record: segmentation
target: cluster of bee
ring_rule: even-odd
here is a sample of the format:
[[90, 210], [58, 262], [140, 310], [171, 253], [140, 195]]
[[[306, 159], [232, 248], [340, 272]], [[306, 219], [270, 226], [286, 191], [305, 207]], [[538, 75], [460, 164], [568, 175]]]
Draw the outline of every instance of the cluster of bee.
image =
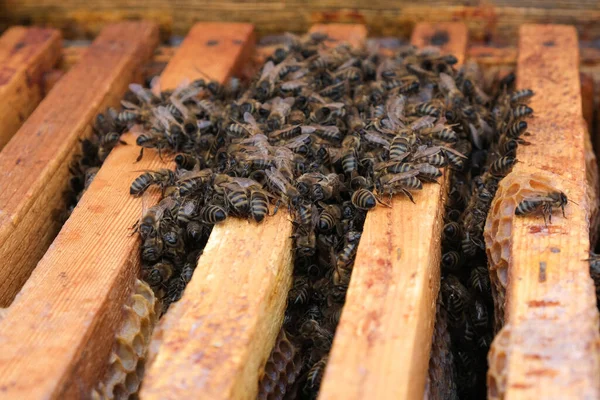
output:
[[[486, 219], [499, 182], [512, 168], [517, 161], [515, 157], [518, 145], [526, 145], [527, 127], [526, 117], [534, 111], [524, 103], [534, 94], [531, 90], [514, 91], [514, 75], [510, 74], [502, 79], [487, 83], [491, 86], [484, 92], [472, 90], [471, 103], [460, 108], [460, 112], [468, 114], [469, 121], [479, 121], [479, 125], [470, 126], [472, 150], [464, 169], [453, 172], [443, 230], [443, 240], [441, 298], [443, 306], [447, 314], [459, 398], [477, 398], [486, 396], [485, 377], [487, 366], [487, 355], [493, 336], [493, 303], [483, 233]], [[466, 64], [462, 71], [467, 78], [463, 81], [463, 90], [469, 93], [468, 86], [477, 87], [482, 78], [474, 65]]]
[[142, 158], [144, 149], [157, 149], [160, 155], [175, 155], [176, 168], [144, 172], [131, 184], [130, 193], [138, 197], [154, 185], [164, 194], [160, 202], [146, 211], [135, 227], [140, 237], [143, 276], [163, 302], [163, 311], [180, 298], [192, 274], [213, 226], [232, 216], [259, 223], [272, 212], [288, 212], [294, 217], [294, 284], [289, 294], [282, 335], [294, 348], [294, 374], [277, 374], [284, 384], [265, 376], [259, 385], [266, 398], [316, 398], [345, 298], [367, 211], [379, 205], [389, 206], [389, 198], [398, 193], [411, 200], [424, 183], [436, 182], [445, 167], [454, 170], [444, 233], [442, 300], [448, 314], [454, 352], [466, 394], [477, 385], [479, 356], [491, 340], [491, 295], [482, 236], [483, 224], [498, 181], [514, 166], [516, 145], [525, 144], [526, 118], [533, 111], [523, 103], [532, 93], [528, 91], [515, 92], [510, 77], [498, 82], [491, 96], [481, 88], [478, 68], [469, 64], [456, 71], [457, 59], [431, 48], [401, 47], [393, 56], [382, 56], [377, 48], [354, 49], [345, 44], [334, 44], [323, 34], [300, 36], [288, 35], [251, 81], [244, 83], [234, 79], [224, 86], [212, 80], [199, 79], [157, 95], [141, 85], [131, 85], [119, 111], [109, 110], [97, 118], [94, 137], [82, 143], [84, 151], [73, 168], [78, 189], [85, 188], [112, 147], [119, 145], [120, 133], [136, 124], [144, 128], [136, 141]]

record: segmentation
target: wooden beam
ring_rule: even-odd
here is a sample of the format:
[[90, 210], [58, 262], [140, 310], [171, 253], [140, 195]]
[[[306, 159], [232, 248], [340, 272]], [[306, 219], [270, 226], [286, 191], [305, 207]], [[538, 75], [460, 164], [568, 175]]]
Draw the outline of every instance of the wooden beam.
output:
[[[416, 206], [403, 196], [394, 196], [392, 208], [378, 207], [368, 213], [360, 243], [345, 304], [335, 337], [320, 393], [319, 399], [416, 399], [423, 398], [435, 317], [436, 302], [440, 281], [441, 232], [448, 178], [446, 171], [438, 184], [424, 185], [423, 190], [415, 196]], [[461, 63], [465, 56], [467, 41], [467, 30], [464, 24], [418, 24], [413, 34], [412, 43], [417, 46], [430, 45], [430, 40], [436, 32], [446, 32], [448, 40], [443, 46], [443, 51], [454, 54]]]
[[[228, 220], [223, 224], [215, 226], [193, 276], [180, 301], [172, 306], [159, 325], [160, 346], [155, 361], [151, 364], [141, 394], [143, 399], [167, 399], [190, 398], [218, 400], [227, 399], [256, 398], [260, 373], [266, 362], [281, 326], [292, 277], [292, 225], [287, 214], [281, 211], [260, 224], [237, 219]], [[352, 40], [357, 44], [366, 38], [365, 27], [349, 26], [334, 28], [318, 26], [310, 31], [326, 29], [331, 36], [339, 40]]]
[[[582, 115], [577, 34], [573, 27], [553, 25], [525, 25], [520, 29], [517, 80], [517, 88], [530, 88], [536, 92], [529, 105], [536, 111], [529, 121], [530, 146], [520, 146], [517, 152], [518, 163], [510, 174], [502, 180], [487, 220], [485, 235], [496, 305], [497, 324], [505, 323], [493, 343], [489, 354], [488, 393], [490, 399], [531, 399], [600, 398], [600, 381], [599, 322], [594, 289], [587, 261], [590, 249], [588, 216], [591, 212], [586, 173], [585, 132]], [[514, 217], [514, 209], [524, 196], [549, 191], [548, 186], [563, 191], [573, 203], [567, 203], [565, 219], [560, 212], [553, 213], [552, 224], [546, 227], [541, 216]]]
[[[0, 356], [0, 384], [4, 398], [79, 398], [81, 393], [87, 394], [102, 374], [114, 339], [114, 333], [122, 320], [122, 306], [129, 296], [140, 267], [137, 235], [130, 235], [132, 225], [139, 219], [143, 209], [156, 204], [158, 192], [149, 193], [142, 200], [130, 197], [129, 186], [141, 170], [167, 167], [152, 150], [147, 152], [139, 163], [134, 163], [139, 153], [134, 134], [127, 134], [122, 138], [130, 144], [115, 147], [73, 213], [0, 324], [0, 344], [4, 350]], [[245, 24], [223, 24], [219, 26], [199, 24], [191, 30], [180, 51], [188, 55], [187, 59], [177, 58], [186, 74], [188, 64], [196, 65], [222, 81], [227, 77], [247, 46], [253, 46], [253, 26]], [[238, 32], [239, 45], [225, 44], [206, 47], [206, 36], [215, 34], [230, 35], [233, 30]], [[183, 77], [177, 68], [171, 66], [168, 79], [178, 80]], [[150, 25], [137, 25], [135, 37], [142, 37], [143, 28]], [[220, 58], [206, 56], [211, 53], [221, 54]], [[186, 78], [193, 79], [201, 76], [197, 73]]]
[[151, 23], [136, 23], [131, 22], [117, 24], [107, 27], [90, 48], [80, 63], [61, 79], [0, 154], [0, 257], [3, 261], [0, 267], [0, 306], [8, 306], [24, 283], [60, 228], [59, 214], [64, 208], [64, 198], [62, 194], [68, 185], [69, 173], [68, 168], [75, 151], [79, 151], [79, 139], [90, 133], [90, 124], [98, 113], [110, 105], [117, 105], [128, 84], [139, 76], [140, 67], [150, 56], [158, 39], [156, 26]]
[[42, 79], [44, 73], [49, 70], [58, 62], [61, 52], [61, 35], [59, 31], [50, 29], [14, 27], [7, 30], [0, 38], [0, 99], [2, 99], [0, 109], [0, 150], [4, 147], [42, 99], [44, 89]]

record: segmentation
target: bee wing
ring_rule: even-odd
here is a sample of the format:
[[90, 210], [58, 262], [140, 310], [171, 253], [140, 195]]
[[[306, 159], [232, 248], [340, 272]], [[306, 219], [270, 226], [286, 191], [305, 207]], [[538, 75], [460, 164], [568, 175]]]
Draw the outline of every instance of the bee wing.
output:
[[550, 197], [541, 195], [536, 195], [538, 196], [529, 196], [523, 197], [522, 201], [547, 201], [552, 202], [555, 200]]
[[400, 163], [400, 161], [390, 160], [392, 161], [379, 162], [374, 165], [374, 169], [375, 171], [379, 171], [396, 164]]
[[258, 124], [255, 119], [253, 115], [248, 112], [245, 112], [243, 116], [244, 121], [250, 125], [254, 128], [258, 128]]
[[453, 78], [449, 75], [445, 73], [440, 73], [439, 77], [440, 79], [440, 86], [448, 92], [458, 91], [456, 84]]
[[148, 92], [144, 89], [142, 85], [136, 83], [132, 83], [130, 84], [129, 85], [129, 89], [142, 101], [148, 104], [152, 103], [152, 98]]
[[394, 176], [386, 183], [391, 184], [408, 178], [417, 176], [420, 173], [419, 170], [414, 169], [402, 173], [396, 174], [392, 175]]
[[139, 106], [135, 104], [125, 100], [121, 100], [121, 105], [126, 109], [128, 109], [137, 110], [141, 108]]
[[416, 131], [421, 129], [426, 128], [432, 127], [434, 122], [435, 122], [436, 118], [432, 116], [424, 116], [417, 119], [410, 124], [410, 128]]
[[380, 134], [372, 131], [366, 131], [363, 136], [368, 142], [388, 148], [391, 144], [390, 140], [387, 139], [387, 138]]
[[440, 152], [441, 151], [441, 147], [437, 146], [422, 148], [426, 146], [420, 146], [418, 150], [413, 155], [413, 159], [417, 159], [434, 155]]
[[386, 112], [389, 119], [393, 123], [392, 129], [397, 126], [403, 126], [402, 118], [404, 120], [404, 110], [406, 102], [406, 96], [401, 95], [390, 97], [386, 103]]
[[435, 146], [438, 147], [442, 150], [447, 151], [454, 154], [459, 157], [465, 159], [469, 158], [456, 150], [449, 147], [443, 146]]
[[275, 168], [271, 168], [269, 169], [265, 169], [265, 173], [272, 184], [276, 186], [276, 187], [280, 192], [285, 193], [287, 188], [286, 181], [285, 177], [276, 169]]
[[316, 126], [306, 125], [305, 126], [301, 126], [301, 130], [302, 134], [310, 134], [315, 132], [316, 130], [317, 132], [317, 128]]
[[275, 68], [275, 63], [274, 65], [273, 61], [269, 61], [264, 64], [259, 81], [261, 81], [267, 79], [271, 75]]

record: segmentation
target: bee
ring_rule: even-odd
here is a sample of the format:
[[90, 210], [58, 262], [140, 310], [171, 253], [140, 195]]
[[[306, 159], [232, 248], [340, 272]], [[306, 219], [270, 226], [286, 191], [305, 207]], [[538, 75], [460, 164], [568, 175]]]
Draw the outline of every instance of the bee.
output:
[[490, 174], [495, 177], [500, 177], [500, 178], [505, 176], [509, 173], [512, 168], [518, 161], [515, 157], [505, 156], [498, 159], [492, 163], [489, 169]]
[[315, 254], [316, 250], [316, 237], [315, 232], [311, 230], [305, 234], [301, 234], [296, 236], [296, 242], [295, 242], [297, 254], [303, 257], [311, 257]]
[[184, 197], [189, 195], [197, 191], [210, 182], [213, 176], [213, 172], [210, 168], [198, 171], [189, 171], [184, 173], [180, 175], [177, 181], [180, 196]]
[[549, 222], [552, 223], [552, 208], [561, 208], [563, 216], [566, 218], [565, 211], [565, 207], [568, 201], [567, 195], [560, 191], [553, 191], [548, 193], [525, 197], [517, 206], [515, 210], [515, 215], [524, 216], [539, 212], [543, 215], [545, 224], [547, 225], [546, 217], [548, 217]]
[[511, 94], [510, 98], [510, 102], [513, 103], [520, 103], [528, 101], [534, 94], [533, 90], [529, 89], [522, 89]]
[[298, 276], [294, 278], [292, 287], [288, 294], [288, 301], [294, 304], [300, 305], [308, 303], [310, 296], [310, 291], [311, 287], [308, 278], [304, 276]]
[[306, 119], [305, 113], [301, 110], [291, 110], [287, 118], [289, 123], [290, 124], [294, 126], [300, 125], [304, 124], [304, 123]]
[[155, 185], [159, 185], [163, 189], [170, 185], [174, 184], [175, 179], [175, 175], [173, 171], [166, 169], [161, 169], [157, 171], [150, 171], [143, 174], [137, 177], [133, 182], [130, 187], [130, 194], [134, 196], [141, 196], [150, 186]]
[[215, 205], [208, 205], [201, 208], [199, 212], [199, 217], [204, 223], [211, 224], [216, 224], [224, 221], [227, 217], [227, 212], [222, 207]]
[[432, 103], [428, 102], [418, 104], [415, 110], [418, 114], [423, 115], [427, 115], [435, 117], [439, 117], [441, 113], [441, 109]]
[[190, 171], [195, 169], [193, 168], [197, 168], [199, 169], [207, 167], [204, 161], [198, 158], [188, 154], [178, 154], [174, 160], [177, 166], [177, 168], [186, 170]]
[[344, 246], [340, 252], [337, 257], [337, 269], [345, 269], [352, 263], [357, 251], [361, 233], [356, 231], [349, 231], [346, 235], [345, 242]]
[[311, 388], [317, 388], [320, 386], [328, 359], [328, 355], [324, 356], [310, 368], [307, 376], [306, 387]]
[[155, 262], [162, 256], [164, 248], [164, 244], [162, 238], [158, 236], [149, 236], [143, 241], [142, 248], [142, 260], [150, 262]]
[[318, 229], [322, 232], [326, 232], [331, 231], [334, 227], [338, 226], [341, 216], [341, 210], [339, 206], [335, 205], [329, 205], [321, 203], [320, 202], [320, 206], [324, 209], [320, 213], [317, 225]]
[[462, 233], [462, 229], [460, 224], [457, 222], [450, 222], [446, 224], [445, 224], [443, 228], [443, 238], [445, 241], [454, 242], [461, 239], [460, 238]]
[[517, 121], [516, 121], [507, 127], [506, 131], [506, 135], [510, 138], [518, 138], [524, 134], [527, 129], [528, 125], [526, 121], [521, 120]]
[[479, 299], [475, 299], [472, 305], [470, 313], [475, 329], [481, 332], [486, 332], [488, 325], [488, 311], [486, 305]]
[[201, 238], [204, 233], [204, 226], [201, 222], [197, 221], [191, 221], [187, 223], [186, 228], [186, 232], [189, 238], [190, 238], [195, 241], [197, 241]]
[[446, 269], [452, 271], [457, 271], [461, 267], [463, 262], [462, 258], [458, 252], [454, 251], [450, 251], [442, 254], [442, 266]]
[[377, 205], [377, 201], [375, 195], [367, 189], [359, 189], [353, 193], [351, 200], [353, 206], [361, 210], [368, 210], [372, 209]]
[[249, 208], [249, 201], [246, 190], [241, 186], [237, 183], [227, 183], [222, 186], [225, 192], [225, 198], [230, 209], [233, 210], [236, 215], [244, 216], [248, 214]]
[[290, 97], [283, 99], [279, 97], [275, 97], [271, 102], [271, 110], [269, 115], [267, 119], [267, 124], [270, 130], [275, 130], [280, 129], [285, 124], [287, 116], [288, 116], [294, 103], [294, 98]]
[[157, 286], [165, 283], [173, 276], [174, 270], [174, 266], [169, 262], [164, 260], [153, 265], [149, 268], [144, 268], [142, 275], [143, 279], [151, 286]]
[[469, 281], [469, 286], [473, 289], [480, 294], [488, 295], [490, 292], [490, 282], [489, 273], [487, 267], [483, 266], [479, 266], [472, 269], [470, 274]]
[[515, 118], [521, 118], [529, 116], [533, 113], [533, 109], [525, 105], [521, 104], [518, 105], [512, 109], [512, 116]]
[[458, 326], [465, 320], [465, 307], [470, 301], [470, 295], [466, 287], [462, 284], [458, 278], [453, 275], [448, 275], [442, 279], [441, 290], [442, 300], [448, 313], [449, 321], [452, 326]]
[[253, 219], [257, 222], [261, 222], [269, 212], [268, 205], [268, 198], [266, 194], [261, 190], [252, 190], [250, 196], [250, 214]]

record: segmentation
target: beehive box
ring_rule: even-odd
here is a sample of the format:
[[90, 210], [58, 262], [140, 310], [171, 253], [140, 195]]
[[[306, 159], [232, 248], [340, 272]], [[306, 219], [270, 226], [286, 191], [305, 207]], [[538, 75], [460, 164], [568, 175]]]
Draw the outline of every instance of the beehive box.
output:
[[[36, 11], [26, 2], [9, 5], [11, 23], [24, 18], [61, 27], [67, 35], [99, 33], [89, 48], [60, 48], [60, 32], [47, 28], [11, 28], [0, 38], [1, 92], [7, 101], [0, 109], [4, 147], [0, 155], [0, 303], [4, 307], [0, 329], [0, 385], [6, 398], [85, 398], [107, 372], [116, 336], [127, 337], [126, 321], [153, 320], [147, 304], [133, 318], [130, 310], [144, 297], [135, 283], [140, 269], [136, 238], [127, 235], [143, 209], [158, 201], [155, 193], [139, 199], [129, 197], [129, 185], [142, 169], [155, 169], [168, 164], [150, 152], [134, 166], [138, 151], [134, 145], [116, 147], [64, 227], [55, 221], [67, 180], [69, 162], [95, 114], [118, 102], [130, 82], [138, 80], [151, 62], [169, 62], [160, 77], [164, 89], [200, 77], [199, 70], [222, 82], [270, 48], [255, 48], [256, 36], [254, 25], [237, 23], [191, 23], [192, 15], [158, 6], [151, 10], [88, 11], [73, 6], [51, 15]], [[555, 12], [520, 14], [512, 8], [460, 7], [467, 16], [488, 13], [474, 24], [437, 22], [455, 19], [459, 9], [446, 8], [426, 16], [432, 21], [414, 24], [426, 11], [420, 6], [407, 6], [405, 17], [395, 17], [389, 27], [365, 11], [367, 25], [314, 25], [310, 30], [324, 31], [337, 40], [359, 45], [367, 39], [367, 31], [411, 33], [411, 42], [417, 46], [429, 45], [435, 33], [446, 32], [442, 50], [455, 54], [461, 62], [471, 57], [488, 64], [517, 65], [518, 86], [534, 88], [531, 146], [519, 149], [520, 165], [504, 180], [485, 233], [496, 291], [506, 295], [501, 329], [490, 354], [489, 398], [600, 398], [600, 360], [598, 314], [586, 260], [590, 247], [590, 223], [597, 212], [597, 174], [588, 132], [593, 125], [595, 63], [600, 60], [594, 49], [582, 49], [574, 27], [519, 24], [528, 19], [556, 17], [556, 22], [574, 22], [585, 39], [597, 33], [584, 22], [598, 10]], [[255, 398], [259, 376], [278, 333], [291, 280], [292, 225], [281, 212], [257, 228], [235, 219], [215, 228], [185, 295], [162, 319], [155, 334], [152, 358], [141, 398]], [[417, 205], [395, 198], [392, 209], [378, 208], [368, 215], [343, 313], [319, 398], [422, 398], [425, 391], [439, 285], [442, 217], [448, 180], [444, 177], [439, 185], [429, 185], [415, 198]], [[547, 231], [536, 221], [513, 219], [514, 196], [540, 182], [565, 190], [578, 206], [568, 208], [567, 219], [557, 219]], [[326, 12], [311, 5], [297, 25], [273, 27], [277, 18], [252, 11], [261, 33], [305, 28], [307, 21], [327, 19]], [[187, 33], [179, 48], [159, 48], [159, 27], [148, 21], [105, 24], [132, 15], [158, 20], [163, 33]], [[497, 48], [468, 40], [485, 38], [488, 33], [517, 46]], [[206, 19], [222, 19], [223, 11], [214, 8]], [[335, 12], [336, 18], [358, 18], [349, 12]], [[499, 22], [494, 27], [483, 26], [492, 14]], [[297, 10], [286, 5], [280, 16]], [[589, 74], [580, 79], [579, 64]], [[133, 132], [123, 139], [133, 144]], [[63, 53], [62, 66], [55, 65]]]

